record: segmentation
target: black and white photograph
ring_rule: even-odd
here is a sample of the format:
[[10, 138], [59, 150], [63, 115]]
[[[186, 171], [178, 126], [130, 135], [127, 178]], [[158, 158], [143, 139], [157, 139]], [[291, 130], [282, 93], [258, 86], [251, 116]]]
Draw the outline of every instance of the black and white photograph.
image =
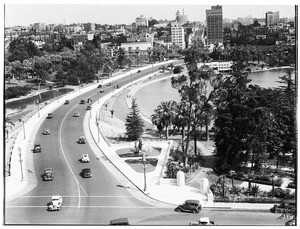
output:
[[292, 1], [252, 1], [248, 3], [225, 1], [129, 1], [14, 1], [5, 0], [2, 4], [2, 45], [1, 65], [3, 69], [2, 90], [3, 139], [2, 226], [82, 226], [117, 227], [121, 225], [142, 227], [146, 226], [171, 227], [205, 226], [234, 227], [248, 226], [265, 227], [297, 226], [297, 210], [298, 122], [297, 118], [298, 98], [298, 5]]

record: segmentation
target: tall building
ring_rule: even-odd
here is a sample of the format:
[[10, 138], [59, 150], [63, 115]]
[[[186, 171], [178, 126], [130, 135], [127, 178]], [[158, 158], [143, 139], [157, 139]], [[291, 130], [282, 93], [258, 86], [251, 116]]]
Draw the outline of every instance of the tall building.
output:
[[265, 22], [267, 26], [273, 25], [277, 25], [279, 22], [279, 11], [275, 12], [267, 12], [265, 15]]
[[184, 9], [183, 11], [183, 15], [180, 15], [179, 9], [178, 11], [177, 9], [176, 16], [176, 21], [182, 24], [182, 25], [187, 23], [188, 21], [188, 16], [186, 15], [184, 15]]
[[176, 22], [171, 24], [171, 42], [176, 45], [177, 45], [183, 49], [185, 49], [185, 40], [184, 29], [181, 25], [180, 23]]
[[148, 22], [147, 18], [142, 15], [139, 17], [137, 17], [135, 21], [137, 27], [138, 26], [148, 26]]
[[211, 10], [206, 10], [207, 31], [207, 41], [209, 44], [216, 43], [222, 43], [223, 41], [223, 23], [222, 6], [216, 5], [218, 6], [211, 6]]

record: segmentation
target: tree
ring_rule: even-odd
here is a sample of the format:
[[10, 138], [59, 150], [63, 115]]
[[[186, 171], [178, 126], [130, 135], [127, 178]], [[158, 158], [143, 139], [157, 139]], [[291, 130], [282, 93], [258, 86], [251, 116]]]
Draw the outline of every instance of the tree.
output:
[[169, 127], [172, 123], [173, 118], [174, 120], [175, 115], [175, 111], [176, 105], [177, 105], [175, 101], [171, 100], [172, 101], [165, 101], [161, 102], [159, 106], [154, 110], [154, 114], [151, 117], [152, 122], [155, 126], [156, 125], [160, 124], [164, 126], [166, 130], [166, 140], [169, 140]]
[[122, 67], [123, 69], [123, 65], [125, 60], [125, 53], [124, 49], [120, 48], [118, 49], [117, 58], [117, 62], [121, 69]]
[[[216, 75], [213, 70], [207, 66], [197, 67], [197, 64], [201, 58], [201, 50], [192, 47], [185, 52], [185, 63], [188, 69], [188, 76], [183, 75], [176, 77], [172, 77], [171, 82], [173, 88], [177, 89], [180, 94], [181, 98], [181, 106], [184, 110], [183, 116], [186, 117], [186, 124], [187, 128], [186, 133], [185, 145], [183, 153], [184, 161], [184, 167], [187, 163], [187, 154], [189, 151], [189, 143], [191, 139], [192, 133], [194, 131], [198, 128], [203, 121], [204, 114], [207, 110], [208, 105], [218, 94], [218, 90], [222, 81], [222, 75]], [[213, 90], [207, 90], [209, 85]]]
[[180, 74], [182, 72], [183, 68], [182, 66], [175, 66], [173, 70], [173, 73], [176, 74]]
[[128, 138], [129, 141], [135, 141], [139, 139], [143, 133], [144, 122], [143, 121], [139, 113], [139, 109], [137, 103], [136, 104], [136, 99], [132, 99], [132, 105], [130, 109], [131, 110], [129, 114], [127, 115], [126, 120], [125, 127], [126, 125], [126, 134]]

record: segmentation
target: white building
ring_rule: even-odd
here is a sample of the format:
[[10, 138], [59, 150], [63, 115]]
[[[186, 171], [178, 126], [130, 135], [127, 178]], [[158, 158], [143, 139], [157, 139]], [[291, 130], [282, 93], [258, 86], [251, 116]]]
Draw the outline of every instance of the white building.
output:
[[147, 18], [142, 15], [141, 16], [136, 18], [135, 20], [136, 26], [148, 26], [148, 22]]
[[233, 62], [231, 61], [212, 61], [214, 62], [202, 63], [198, 63], [197, 66], [198, 68], [204, 65], [206, 65], [214, 69], [214, 70], [218, 70], [220, 72], [227, 72], [231, 71], [231, 68], [230, 68], [233, 64]]
[[148, 48], [152, 48], [152, 47], [151, 43], [145, 42], [134, 42], [130, 43], [121, 43], [121, 48], [125, 49], [126, 52], [131, 52], [138, 51], [143, 52], [148, 50]]
[[172, 23], [171, 30], [171, 42], [176, 45], [177, 45], [183, 49], [185, 49], [185, 43], [184, 28], [179, 24], [181, 23]]

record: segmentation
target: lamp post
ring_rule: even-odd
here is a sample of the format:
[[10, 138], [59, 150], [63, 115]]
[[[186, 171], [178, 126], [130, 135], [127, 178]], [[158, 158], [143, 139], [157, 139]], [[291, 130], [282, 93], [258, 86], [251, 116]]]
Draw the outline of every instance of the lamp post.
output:
[[142, 160], [144, 171], [144, 191], [146, 191], [146, 187], [147, 189], [146, 184], [146, 155], [144, 150], [142, 153]]
[[19, 160], [20, 164], [21, 172], [21, 181], [23, 181], [23, 176], [22, 161], [23, 161], [22, 158], [22, 152], [20, 146], [18, 149], [18, 154], [20, 158]]

